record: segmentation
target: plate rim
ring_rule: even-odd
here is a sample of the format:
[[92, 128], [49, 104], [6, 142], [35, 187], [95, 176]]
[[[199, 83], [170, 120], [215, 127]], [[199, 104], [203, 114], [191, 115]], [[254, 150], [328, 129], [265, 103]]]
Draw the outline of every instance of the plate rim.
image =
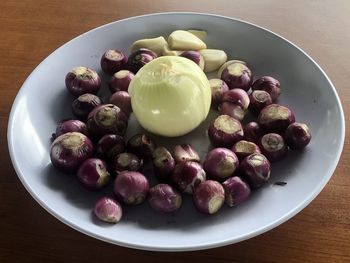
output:
[[[341, 101], [335, 87], [326, 73], [316, 61], [301, 48], [284, 37], [264, 27], [258, 25], [254, 23], [232, 17], [212, 13], [194, 12], [159, 12], [155, 13], [149, 13], [141, 15], [129, 17], [98, 26], [80, 34], [58, 47], [42, 60], [32, 71], [27, 77], [21, 86], [12, 104], [7, 127], [7, 139], [9, 152], [11, 161], [17, 176], [25, 188], [37, 203], [53, 216], [61, 222], [74, 229], [91, 237], [113, 244], [130, 248], [153, 251], [165, 251], [174, 252], [202, 250], [224, 246], [240, 242], [262, 234], [282, 224], [290, 219], [311, 203], [318, 195], [322, 191], [333, 175], [338, 164], [344, 147], [345, 137], [345, 117]], [[69, 44], [84, 35], [89, 34], [102, 28], [120, 22], [136, 19], [141, 19], [145, 17], [168, 15], [180, 15], [178, 14], [215, 17], [235, 21], [252, 26], [267, 32], [283, 40], [298, 50], [313, 63], [326, 79], [334, 94], [339, 108], [341, 131], [340, 146], [335, 157], [333, 165], [330, 168], [330, 175], [324, 178], [310, 194], [305, 198], [303, 202], [281, 217], [258, 229], [232, 239], [227, 239], [208, 243], [200, 245], [193, 245], [184, 247], [176, 246], [156, 246], [119, 241], [114, 240], [83, 228], [71, 222], [47, 206], [31, 188], [24, 178], [24, 174], [18, 162], [15, 158], [15, 153], [13, 141], [13, 124], [15, 112], [19, 99], [25, 91], [25, 86], [30, 80], [36, 71], [40, 68], [42, 64], [57, 52], [61, 48]]]

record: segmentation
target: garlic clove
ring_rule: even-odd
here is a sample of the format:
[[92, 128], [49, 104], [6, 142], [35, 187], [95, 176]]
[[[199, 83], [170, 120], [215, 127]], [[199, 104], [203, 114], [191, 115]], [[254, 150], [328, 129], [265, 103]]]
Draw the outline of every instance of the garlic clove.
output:
[[225, 63], [227, 60], [227, 55], [223, 50], [213, 49], [204, 49], [199, 51], [202, 56], [203, 56], [205, 63], [204, 72], [208, 73], [219, 69], [221, 65]]
[[197, 50], [206, 49], [207, 47], [205, 43], [203, 41], [193, 34], [187, 31], [183, 30], [176, 30], [169, 35], [168, 40], [168, 44], [170, 48], [170, 49], [177, 50], [185, 50], [183, 51], [192, 50]]
[[131, 53], [132, 53], [140, 49], [141, 48], [146, 48], [151, 50], [157, 54], [157, 56], [161, 56], [163, 52], [164, 46], [168, 44], [167, 43], [163, 36], [162, 38], [162, 36], [156, 38], [144, 39], [138, 40], [133, 43], [131, 47]]

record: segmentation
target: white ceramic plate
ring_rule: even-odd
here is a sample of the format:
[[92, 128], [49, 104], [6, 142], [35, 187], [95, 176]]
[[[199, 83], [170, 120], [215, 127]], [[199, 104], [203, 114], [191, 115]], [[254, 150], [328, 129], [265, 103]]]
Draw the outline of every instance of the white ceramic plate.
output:
[[[13, 104], [8, 127], [8, 141], [11, 158], [18, 176], [29, 193], [49, 212], [67, 225], [96, 238], [119, 245], [148, 250], [173, 251], [195, 250], [215, 247], [233, 243], [250, 238], [273, 228], [289, 219], [311, 202], [324, 187], [334, 172], [342, 150], [344, 139], [344, 117], [340, 101], [334, 87], [322, 69], [303, 51], [288, 41], [267, 30], [245, 22], [226, 17], [193, 13], [166, 13], [131, 18], [115, 22], [84, 33], [56, 50], [35, 69], [22, 86]], [[309, 123], [313, 136], [312, 142], [306, 150], [298, 154], [292, 153], [283, 161], [273, 166], [272, 177], [269, 183], [261, 189], [255, 192], [247, 202], [233, 209], [223, 208], [218, 214], [211, 216], [203, 215], [195, 211], [190, 198], [185, 198], [184, 206], [177, 214], [167, 216], [156, 214], [145, 204], [137, 207], [125, 209], [123, 220], [116, 225], [100, 224], [93, 219], [91, 212], [92, 206], [101, 193], [92, 193], [82, 188], [73, 176], [61, 174], [51, 167], [49, 157], [50, 137], [59, 120], [71, 116], [70, 106], [73, 99], [65, 89], [64, 78], [67, 72], [76, 66], [82, 65], [94, 68], [100, 72], [99, 60], [104, 51], [111, 48], [119, 48], [127, 53], [131, 43], [137, 39], [155, 37], [162, 35], [166, 36], [174, 29], [204, 28], [208, 33], [207, 44], [211, 47], [225, 50], [231, 59], [241, 59], [249, 62], [256, 77], [267, 75], [275, 76], [282, 84], [281, 104], [287, 105], [294, 109], [298, 121]], [[168, 140], [155, 138], [159, 144], [170, 146], [178, 142], [190, 142], [204, 155], [210, 145], [205, 131], [212, 114], [207, 122], [190, 134], [181, 138]], [[127, 137], [139, 130], [136, 121], [132, 120], [127, 133]], [[284, 181], [288, 184], [283, 187], [274, 185], [275, 181]], [[106, 188], [102, 194], [111, 194], [111, 188]], [[101, 96], [106, 97], [107, 92]]]

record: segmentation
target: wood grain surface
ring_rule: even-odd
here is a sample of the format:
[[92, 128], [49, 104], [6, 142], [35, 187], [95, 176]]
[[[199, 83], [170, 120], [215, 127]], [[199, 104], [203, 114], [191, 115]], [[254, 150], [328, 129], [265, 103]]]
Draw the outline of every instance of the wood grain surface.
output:
[[0, 180], [0, 262], [135, 262], [305, 262], [350, 262], [350, 168], [349, 121], [346, 126], [347, 134], [343, 153], [338, 166], [331, 180], [317, 198], [301, 212], [287, 222], [268, 232], [252, 239], [229, 246], [196, 252], [172, 253], [149, 252], [125, 248], [105, 243], [77, 232], [56, 219], [39, 206], [24, 188], [15, 174], [8, 152], [6, 135], [9, 112], [14, 99], [22, 84], [33, 69], [49, 54], [67, 41], [84, 32], [100, 25], [124, 18], [149, 13], [171, 11], [192, 11], [214, 13], [246, 20], [267, 28], [285, 37], [301, 47], [317, 61], [332, 80], [343, 103], [346, 119], [350, 112], [350, 1], [346, 0], [302, 1], [244, 0], [185, 0], [134, 0], [130, 1], [112, 0], [101, 1], [93, 0], [54, 1], [34, 0], [6, 0], [0, 2]]

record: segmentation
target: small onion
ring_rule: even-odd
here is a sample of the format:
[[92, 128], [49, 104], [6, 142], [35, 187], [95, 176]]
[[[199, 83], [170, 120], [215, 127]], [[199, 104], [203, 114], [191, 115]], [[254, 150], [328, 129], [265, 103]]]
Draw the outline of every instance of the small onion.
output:
[[288, 126], [284, 135], [285, 140], [287, 144], [292, 150], [296, 150], [305, 148], [309, 143], [311, 140], [311, 134], [309, 128], [306, 124], [302, 123], [293, 123]]
[[53, 142], [51, 146], [50, 153], [50, 158], [53, 166], [63, 172], [70, 173], [76, 172], [82, 162], [91, 157], [94, 151], [94, 148], [92, 143], [88, 137], [81, 133], [75, 132], [68, 132], [56, 138]]
[[96, 94], [100, 89], [101, 85], [101, 80], [96, 71], [90, 68], [84, 67], [76, 67], [66, 75], [65, 82], [67, 88], [69, 92], [73, 95], [77, 97], [83, 94], [88, 93]]
[[108, 84], [110, 92], [113, 93], [117, 92], [118, 91], [123, 91], [128, 92], [128, 88], [131, 81], [134, 77], [135, 76], [131, 71], [127, 70], [121, 70], [115, 73], [114, 73], [110, 80]]
[[155, 144], [151, 138], [145, 134], [136, 134], [129, 139], [127, 143], [127, 150], [130, 152], [135, 154], [141, 158], [148, 159], [152, 158], [154, 149], [156, 148]]
[[132, 111], [131, 102], [131, 98], [129, 94], [125, 91], [118, 91], [114, 93], [113, 93], [109, 100], [109, 103], [117, 106], [129, 117]]
[[224, 92], [222, 99], [223, 102], [229, 102], [240, 106], [245, 110], [247, 110], [249, 106], [250, 102], [249, 96], [248, 96], [247, 92], [242, 89], [236, 88], [228, 91]]
[[182, 202], [182, 198], [180, 193], [171, 186], [167, 184], [157, 184], [157, 185], [151, 188], [150, 188], [149, 192], [148, 201], [153, 210], [163, 213], [171, 213], [177, 211], [181, 206]]
[[97, 96], [93, 94], [87, 93], [81, 95], [73, 101], [72, 106], [72, 111], [75, 116], [79, 119], [84, 121], [86, 120], [89, 113], [97, 106], [101, 105], [102, 103], [101, 99]]
[[117, 174], [123, 171], [136, 171], [140, 169], [143, 163], [142, 159], [139, 158], [135, 155], [131, 153], [119, 153], [114, 159], [112, 163], [112, 167], [114, 175], [115, 174]]
[[108, 197], [103, 197], [99, 199], [98, 200], [94, 206], [94, 213], [97, 218], [102, 221], [109, 223], [115, 223], [119, 222], [122, 216], [122, 208], [118, 201]]
[[172, 173], [175, 167], [175, 161], [173, 157], [169, 151], [164, 147], [157, 147], [153, 152], [153, 166], [155, 174], [158, 180], [162, 182], [166, 182], [169, 180]]
[[59, 123], [59, 125], [57, 126], [55, 135], [53, 137], [55, 138], [65, 133], [70, 132], [79, 132], [85, 135], [88, 135], [87, 128], [86, 124], [84, 122], [77, 120], [67, 120]]
[[89, 133], [95, 137], [101, 137], [106, 134], [113, 134], [124, 135], [127, 127], [127, 117], [123, 111], [118, 107], [112, 104], [105, 104], [99, 106], [92, 110], [88, 116], [87, 125]]
[[127, 62], [128, 66], [128, 69], [134, 73], [135, 74], [137, 73], [139, 69], [157, 57], [156, 53], [148, 49], [144, 48], [140, 48], [140, 49], [132, 53], [129, 57]]
[[199, 211], [206, 214], [213, 214], [217, 212], [222, 206], [224, 202], [225, 198], [225, 192], [223, 187], [219, 182], [211, 180], [207, 180], [199, 184], [195, 191], [193, 195], [193, 198], [194, 204], [198, 211]]
[[108, 183], [110, 179], [110, 175], [107, 169], [107, 165], [103, 160], [96, 158], [89, 158], [84, 161], [79, 167], [77, 174], [77, 176], [82, 185], [88, 189], [92, 190], [96, 190], [101, 188], [108, 184]]
[[182, 144], [180, 145], [176, 145], [174, 148], [174, 157], [175, 161], [177, 164], [182, 162], [191, 161], [199, 162], [200, 160], [199, 154], [195, 150], [190, 144]]
[[113, 190], [118, 199], [124, 203], [128, 205], [137, 205], [142, 203], [146, 199], [149, 189], [149, 183], [146, 177], [142, 174], [138, 172], [134, 171], [124, 171], [119, 173], [116, 178], [114, 184]]
[[245, 140], [250, 141], [256, 143], [258, 143], [259, 140], [264, 134], [263, 130], [257, 122], [248, 122], [244, 127], [244, 136]]
[[115, 134], [106, 134], [97, 142], [96, 149], [97, 156], [103, 159], [108, 159], [106, 160], [111, 161], [115, 158], [114, 157], [123, 152], [124, 152], [125, 148], [125, 143], [124, 138], [120, 136]]
[[246, 157], [254, 153], [261, 153], [259, 146], [252, 142], [247, 141], [245, 140], [241, 140], [234, 144], [231, 150], [236, 154], [239, 159], [239, 160], [243, 160]]
[[295, 118], [294, 114], [292, 110], [284, 106], [276, 104], [270, 104], [262, 109], [258, 117], [258, 121], [259, 125], [263, 128], [264, 131], [268, 132], [283, 133], [286, 129], [291, 123], [295, 122]]
[[117, 72], [126, 68], [127, 58], [121, 51], [117, 50], [108, 50], [102, 55], [100, 63], [102, 70], [106, 73], [110, 75], [111, 75]]
[[243, 120], [245, 116], [247, 111], [245, 110], [240, 106], [239, 105], [228, 102], [222, 102], [224, 103], [220, 104], [218, 108], [221, 115], [227, 115], [232, 117], [233, 118], [239, 120], [237, 121], [241, 121]]
[[228, 86], [227, 85], [223, 80], [214, 78], [215, 79], [210, 79], [209, 82], [211, 90], [212, 98], [212, 103], [214, 107], [218, 107], [216, 106], [222, 103], [222, 98], [224, 93], [229, 90]]
[[233, 176], [235, 172], [239, 165], [238, 159], [234, 152], [228, 149], [224, 148], [216, 148], [208, 152], [206, 156], [203, 164], [203, 168], [205, 171], [208, 177], [216, 180], [221, 181]]
[[255, 90], [263, 90], [269, 93], [273, 101], [275, 101], [279, 96], [281, 92], [280, 86], [280, 82], [274, 78], [270, 76], [263, 76], [255, 81], [252, 86], [252, 89]]
[[246, 179], [249, 184], [252, 188], [256, 189], [260, 187], [268, 181], [270, 177], [271, 169], [270, 163], [266, 157], [262, 154], [258, 153], [255, 153], [248, 156], [244, 159], [243, 160], [240, 165], [240, 171], [244, 179]]
[[225, 201], [228, 206], [231, 207], [235, 206], [245, 201], [250, 196], [251, 192], [249, 185], [243, 180], [239, 177], [238, 176], [234, 176], [234, 177], [229, 178], [224, 182], [222, 184], [224, 188], [225, 192]]
[[197, 64], [203, 71], [204, 69], [204, 59], [202, 55], [197, 51], [184, 51], [180, 56], [191, 60]]
[[174, 170], [171, 176], [171, 179], [174, 184], [180, 192], [185, 193], [192, 194], [194, 190], [201, 182], [205, 181], [206, 177], [206, 173], [205, 172], [199, 163], [190, 161], [182, 163], [176, 165]]
[[238, 61], [228, 65], [225, 69], [224, 68], [220, 77], [223, 81], [225, 81], [228, 86], [230, 89], [234, 89], [238, 88], [247, 91], [250, 89], [253, 79], [252, 73], [250, 69], [248, 68], [246, 64], [245, 64], [238, 62]]
[[262, 109], [268, 105], [272, 104], [272, 99], [270, 95], [270, 94], [265, 91], [261, 90], [254, 90], [249, 96], [250, 100], [249, 111], [258, 116]]
[[268, 133], [261, 137], [259, 144], [261, 151], [267, 158], [270, 162], [276, 162], [281, 160], [287, 155], [288, 149], [286, 145], [282, 136], [276, 133]]
[[235, 63], [239, 63], [242, 64], [247, 65], [247, 63], [243, 61], [239, 60], [229, 60], [225, 62], [219, 69], [217, 73], [217, 77], [220, 78], [221, 78], [223, 70], [227, 68], [230, 65]]
[[215, 120], [209, 127], [208, 132], [209, 137], [211, 141], [215, 146], [220, 147], [231, 148], [235, 142], [243, 139], [244, 135], [242, 126], [240, 122], [230, 116], [226, 115], [219, 115]]

